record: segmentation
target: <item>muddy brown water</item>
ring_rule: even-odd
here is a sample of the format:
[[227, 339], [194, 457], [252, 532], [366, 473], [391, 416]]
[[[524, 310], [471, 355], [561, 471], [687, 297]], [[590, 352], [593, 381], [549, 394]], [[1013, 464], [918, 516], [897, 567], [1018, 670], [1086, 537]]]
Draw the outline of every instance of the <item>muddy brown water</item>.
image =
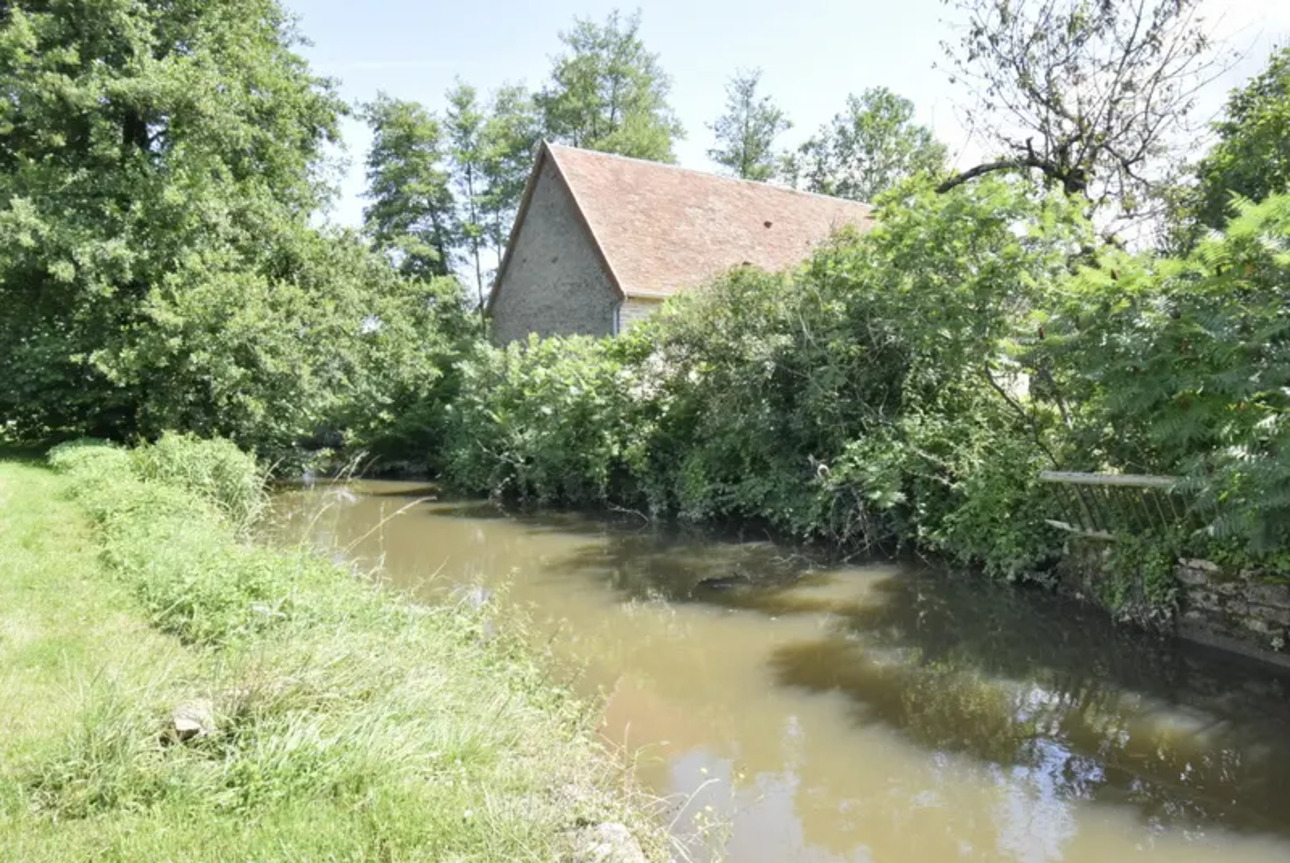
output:
[[508, 609], [524, 606], [533, 640], [580, 668], [573, 685], [604, 698], [603, 735], [636, 754], [639, 779], [672, 801], [667, 820], [692, 851], [718, 850], [734, 863], [782, 861], [991, 861], [1109, 863], [1120, 860], [1290, 862], [1290, 676], [1283, 670], [1196, 646], [1162, 643], [1113, 626], [1104, 617], [1050, 597], [904, 563], [826, 565], [767, 542], [725, 540], [571, 515], [511, 516], [483, 504], [425, 501], [434, 489], [410, 483], [363, 482], [283, 493], [277, 499], [279, 537], [307, 540], [432, 601], [454, 591], [502, 591], [494, 625], [507, 626]]

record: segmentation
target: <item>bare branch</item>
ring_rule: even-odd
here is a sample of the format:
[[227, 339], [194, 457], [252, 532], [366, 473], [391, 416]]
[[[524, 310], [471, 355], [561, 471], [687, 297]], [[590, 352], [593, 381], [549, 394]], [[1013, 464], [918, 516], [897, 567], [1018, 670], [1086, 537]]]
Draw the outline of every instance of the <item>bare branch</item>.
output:
[[996, 157], [940, 184], [942, 192], [995, 171], [1036, 170], [1070, 194], [1084, 196], [1093, 208], [1109, 202], [1122, 211], [1137, 208], [1152, 195], [1174, 161], [1172, 154], [1193, 142], [1182, 132], [1197, 89], [1218, 65], [1198, 11], [1203, 0], [1121, 0], [1091, 3], [1086, 0], [945, 0], [965, 14], [966, 28], [958, 45], [945, 45], [952, 58], [952, 80], [966, 83], [997, 149]]

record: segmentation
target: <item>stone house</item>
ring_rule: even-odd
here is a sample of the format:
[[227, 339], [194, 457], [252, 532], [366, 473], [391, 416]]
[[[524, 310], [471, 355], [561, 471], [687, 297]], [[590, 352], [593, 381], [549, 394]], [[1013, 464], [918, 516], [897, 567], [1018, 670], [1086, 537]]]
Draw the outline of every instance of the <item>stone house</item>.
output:
[[653, 312], [670, 294], [703, 284], [733, 267], [748, 264], [769, 270], [785, 269], [806, 259], [812, 249], [844, 225], [871, 227], [871, 208], [865, 204], [602, 153], [542, 143], [487, 305], [494, 342], [503, 344], [537, 334], [615, 335]]

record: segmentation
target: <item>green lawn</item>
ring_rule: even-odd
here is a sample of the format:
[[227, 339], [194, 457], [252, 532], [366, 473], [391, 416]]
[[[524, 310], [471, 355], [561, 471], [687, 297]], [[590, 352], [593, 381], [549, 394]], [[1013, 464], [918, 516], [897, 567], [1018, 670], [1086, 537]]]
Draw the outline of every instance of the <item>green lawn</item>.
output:
[[37, 835], [21, 829], [13, 818], [25, 805], [20, 769], [45, 757], [76, 731], [89, 690], [128, 685], [133, 681], [164, 683], [169, 669], [183, 662], [183, 651], [176, 642], [150, 630], [133, 612], [132, 603], [120, 585], [102, 575], [95, 541], [75, 505], [61, 498], [67, 480], [31, 463], [0, 462], [0, 766], [0, 859], [23, 859], [34, 855]]
[[[417, 608], [316, 557], [246, 546], [185, 490], [130, 475], [120, 452], [59, 474], [35, 463], [0, 460], [0, 861], [272, 861], [571, 860], [583, 826], [624, 820], [656, 855], [663, 845], [646, 812], [650, 803], [630, 792], [619, 765], [592, 742], [585, 708], [552, 684], [512, 637], [483, 637], [485, 609]], [[175, 707], [198, 703], [209, 722], [201, 735], [181, 743], [173, 739]]]

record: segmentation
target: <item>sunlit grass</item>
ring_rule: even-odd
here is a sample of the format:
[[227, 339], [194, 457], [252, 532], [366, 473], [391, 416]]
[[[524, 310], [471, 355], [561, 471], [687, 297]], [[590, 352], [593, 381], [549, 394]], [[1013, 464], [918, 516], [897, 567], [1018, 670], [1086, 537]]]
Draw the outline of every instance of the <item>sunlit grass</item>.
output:
[[[525, 652], [516, 621], [486, 620], [496, 607], [417, 607], [309, 554], [255, 548], [237, 541], [237, 527], [215, 503], [154, 479], [144, 480], [122, 452], [94, 447], [62, 456], [60, 476], [34, 465], [0, 461], [0, 760], [0, 860], [567, 860], [580, 827], [609, 820], [628, 822], [650, 847], [659, 841], [643, 815], [647, 802], [628, 793], [620, 766], [591, 741], [586, 709], [550, 681]], [[191, 740], [176, 740], [172, 712], [180, 705], [197, 706], [210, 725]]]

